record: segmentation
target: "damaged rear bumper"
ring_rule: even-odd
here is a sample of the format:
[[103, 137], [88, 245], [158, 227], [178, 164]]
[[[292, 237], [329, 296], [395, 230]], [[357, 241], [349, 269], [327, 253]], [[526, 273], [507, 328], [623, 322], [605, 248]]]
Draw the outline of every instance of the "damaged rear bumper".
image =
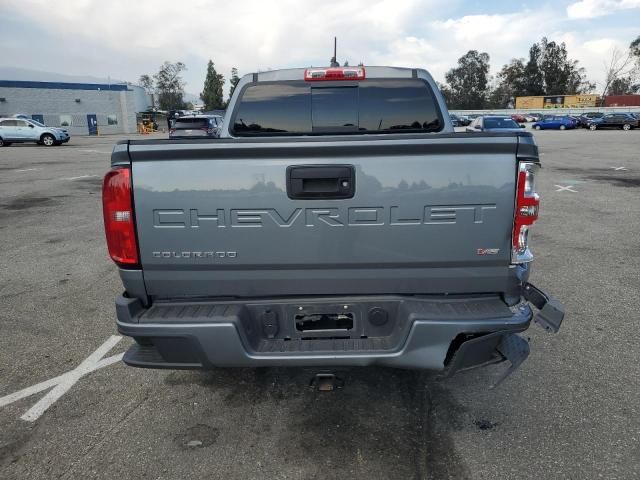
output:
[[[120, 296], [117, 302], [118, 332], [135, 338], [138, 342], [125, 355], [124, 360], [128, 365], [151, 368], [205, 368], [231, 366], [355, 366], [379, 365], [440, 371], [447, 375], [478, 366], [510, 360], [509, 373], [522, 363], [528, 353], [528, 343], [516, 334], [526, 330], [533, 318], [557, 332], [563, 315], [561, 305], [530, 285], [531, 303], [541, 311], [535, 317], [532, 309], [526, 302], [514, 307], [507, 307], [499, 296], [450, 297], [380, 296], [276, 299], [251, 302], [235, 301], [159, 302], [145, 309], [137, 299]], [[334, 330], [313, 329], [301, 332], [299, 318], [309, 311], [309, 318], [330, 318], [329, 312], [339, 310], [349, 321], [349, 327], [339, 326]]]
[[[509, 365], [492, 386], [492, 388], [497, 386], [518, 368], [528, 358], [530, 350], [528, 341], [514, 333], [496, 332], [465, 341], [456, 350], [451, 360], [447, 365], [443, 377], [449, 377], [458, 372], [501, 361], [507, 361]], [[556, 299], [546, 294], [530, 283], [526, 283], [523, 290], [523, 298], [538, 310], [533, 316], [533, 320], [548, 332], [558, 333], [565, 315], [564, 306]]]

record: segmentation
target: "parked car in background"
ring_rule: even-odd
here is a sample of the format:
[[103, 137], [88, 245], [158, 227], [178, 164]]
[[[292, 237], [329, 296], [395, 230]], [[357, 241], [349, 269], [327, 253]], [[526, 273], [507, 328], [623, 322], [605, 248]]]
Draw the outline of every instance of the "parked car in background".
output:
[[468, 126], [473, 121], [468, 116], [464, 115], [459, 115], [458, 117], [461, 124], [461, 126]]
[[561, 130], [570, 129], [576, 128], [577, 122], [573, 119], [567, 116], [555, 115], [548, 115], [544, 116], [542, 120], [535, 122], [532, 126], [532, 128], [537, 130], [550, 129], [557, 129]]
[[525, 116], [526, 121], [529, 122], [533, 122], [540, 121], [543, 117], [544, 116], [538, 113], [527, 113]]
[[67, 129], [59, 127], [50, 127], [43, 123], [39, 121], [34, 119], [30, 116], [25, 114], [15, 114], [11, 116], [14, 118], [23, 119], [30, 123], [34, 124], [36, 126], [42, 128], [49, 128], [57, 130], [62, 132], [64, 137], [61, 143], [67, 143], [70, 139], [70, 135]]
[[449, 113], [449, 116], [451, 120], [453, 127], [457, 127], [462, 126], [460, 119], [456, 114]]
[[593, 112], [592, 113], [582, 114], [577, 117], [578, 123], [578, 127], [583, 128], [587, 128], [589, 123], [592, 119], [592, 118], [596, 118], [600, 117], [604, 115], [603, 113]]
[[512, 114], [511, 117], [513, 120], [519, 123], [524, 123], [527, 121], [525, 116], [520, 114]]
[[48, 127], [33, 119], [15, 118], [0, 118], [0, 146], [8, 146], [14, 143], [37, 143], [46, 146], [53, 146], [68, 142], [70, 138], [68, 132], [58, 128]]
[[580, 125], [580, 117], [577, 115], [568, 115], [569, 118], [574, 121], [576, 127], [579, 127]]
[[39, 128], [50, 128], [54, 130], [56, 130], [62, 133], [62, 137], [61, 143], [68, 143], [70, 139], [70, 135], [67, 129], [63, 128], [55, 127], [49, 127], [42, 123], [36, 120], [29, 118], [25, 120]]
[[511, 131], [513, 132], [518, 131], [525, 126], [521, 125], [509, 117], [499, 116], [483, 116], [475, 119], [466, 130], [468, 132], [490, 132], [494, 131], [507, 132]]
[[452, 123], [454, 127], [461, 126], [468, 126], [471, 122], [472, 120], [467, 117], [468, 116], [458, 115], [453, 113], [449, 113], [450, 117], [452, 121]]
[[607, 114], [601, 117], [591, 119], [587, 126], [591, 130], [610, 128], [616, 128], [625, 130], [629, 130], [640, 127], [640, 121], [637, 117], [630, 113], [615, 113], [611, 114]]
[[218, 116], [198, 115], [181, 116], [171, 122], [171, 127], [169, 131], [169, 138], [174, 138], [185, 137], [189, 138], [198, 137], [217, 137], [219, 134], [219, 130], [222, 125], [222, 117]]

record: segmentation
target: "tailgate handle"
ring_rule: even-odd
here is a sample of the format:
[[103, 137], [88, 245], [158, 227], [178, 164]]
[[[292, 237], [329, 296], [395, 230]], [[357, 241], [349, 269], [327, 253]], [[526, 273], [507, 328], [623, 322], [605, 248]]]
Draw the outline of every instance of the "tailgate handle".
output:
[[348, 199], [353, 197], [355, 193], [355, 170], [353, 165], [298, 165], [287, 167], [287, 194], [290, 199]]

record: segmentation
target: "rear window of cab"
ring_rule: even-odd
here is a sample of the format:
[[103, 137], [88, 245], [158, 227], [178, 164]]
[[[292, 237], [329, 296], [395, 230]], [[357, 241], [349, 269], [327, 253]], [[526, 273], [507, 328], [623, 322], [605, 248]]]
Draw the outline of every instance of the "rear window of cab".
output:
[[236, 136], [345, 134], [437, 132], [443, 128], [443, 121], [434, 94], [427, 83], [419, 79], [374, 79], [357, 82], [328, 82], [322, 85], [301, 81], [250, 84], [242, 91], [231, 125], [231, 133]]

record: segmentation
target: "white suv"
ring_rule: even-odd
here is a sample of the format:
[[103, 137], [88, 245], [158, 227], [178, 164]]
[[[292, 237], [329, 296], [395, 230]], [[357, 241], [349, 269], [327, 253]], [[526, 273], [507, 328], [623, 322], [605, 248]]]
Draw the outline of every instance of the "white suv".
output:
[[7, 146], [13, 143], [17, 143], [34, 142], [46, 146], [60, 145], [69, 141], [70, 137], [67, 132], [58, 128], [48, 127], [34, 120], [21, 118], [0, 118], [0, 146]]

